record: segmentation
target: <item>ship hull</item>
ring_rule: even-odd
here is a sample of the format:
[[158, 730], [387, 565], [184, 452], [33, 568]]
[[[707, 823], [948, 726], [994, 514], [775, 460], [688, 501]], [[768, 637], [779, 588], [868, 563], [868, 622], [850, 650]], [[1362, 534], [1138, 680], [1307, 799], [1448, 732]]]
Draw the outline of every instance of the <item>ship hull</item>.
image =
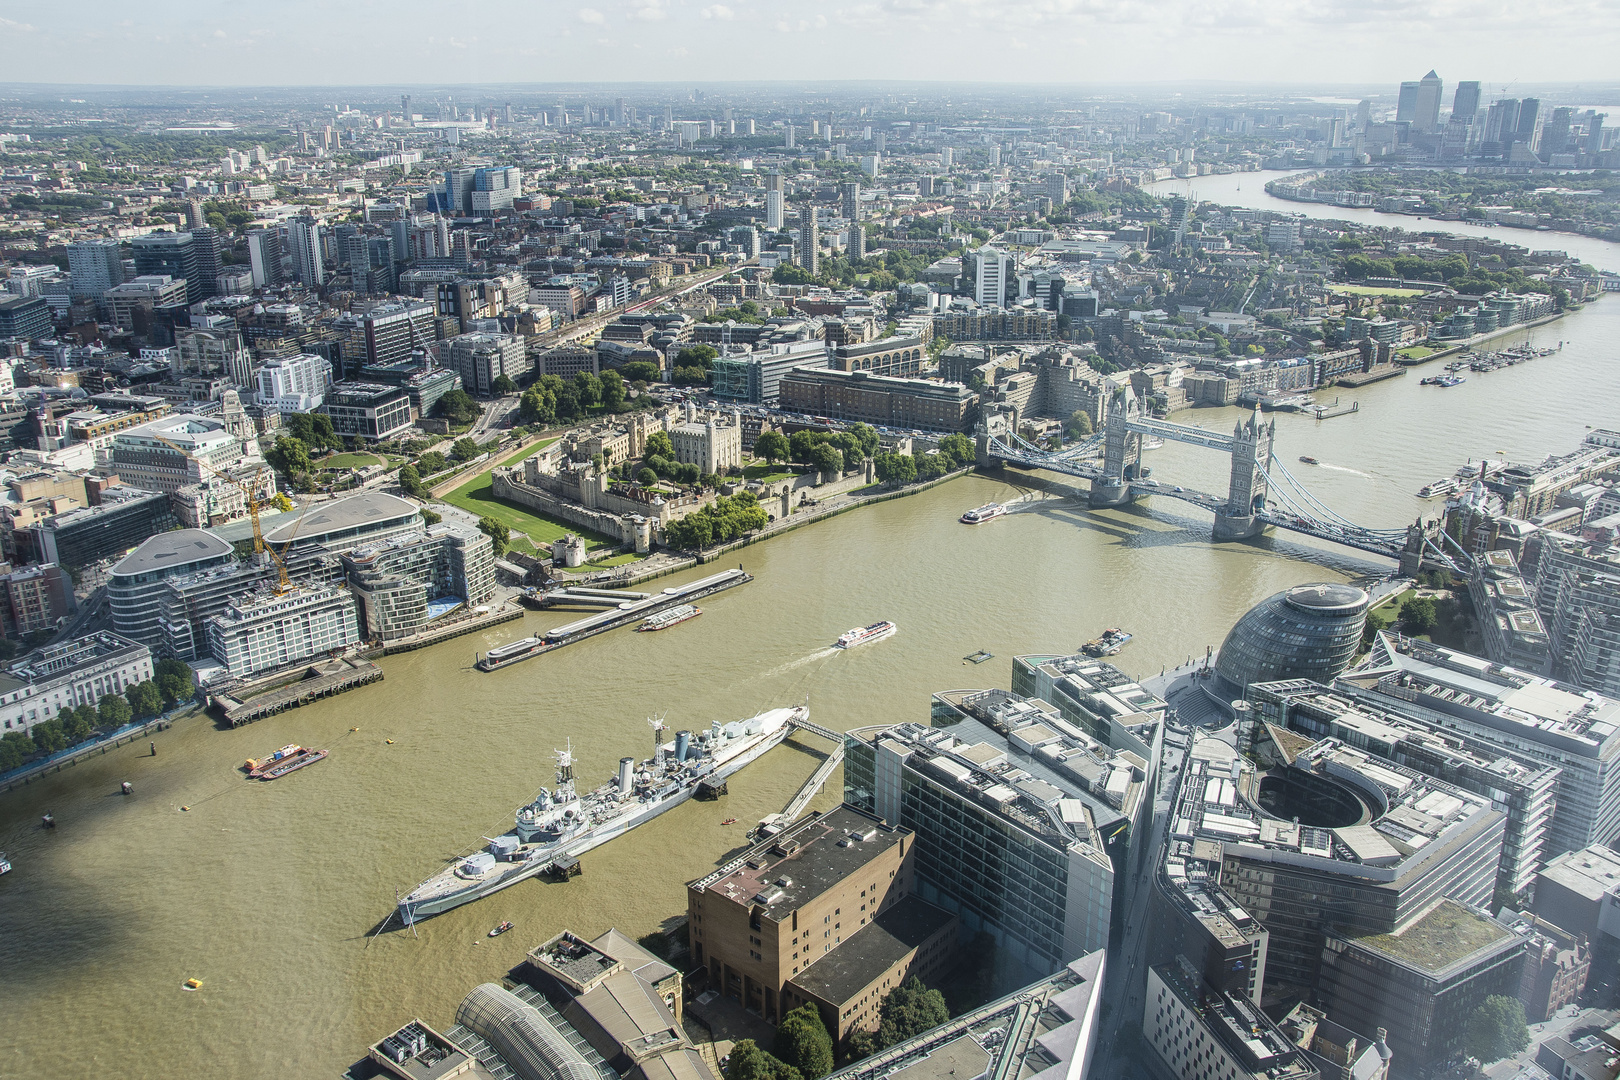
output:
[[[512, 867], [508, 872], [488, 881], [471, 883], [463, 890], [419, 901], [402, 900], [396, 909], [401, 920], [407, 925], [472, 902], [534, 877], [556, 862], [575, 858], [624, 834], [689, 800], [696, 792], [697, 784], [695, 780], [665, 797], [585, 833], [561, 841]], [[719, 780], [728, 778], [782, 742], [794, 728], [785, 722], [780, 729], [761, 738], [758, 743], [727, 759], [704, 777]]]

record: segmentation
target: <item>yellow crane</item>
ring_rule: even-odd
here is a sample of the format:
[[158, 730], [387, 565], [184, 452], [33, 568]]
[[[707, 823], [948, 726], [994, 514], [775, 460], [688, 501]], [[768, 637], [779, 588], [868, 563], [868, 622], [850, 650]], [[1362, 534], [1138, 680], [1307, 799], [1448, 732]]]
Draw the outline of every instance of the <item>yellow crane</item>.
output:
[[292, 587], [282, 556], [264, 539], [261, 523], [260, 512], [263, 503], [258, 494], [261, 486], [259, 482], [265, 470], [263, 465], [256, 470], [251, 484], [245, 484], [212, 466], [207, 462], [160, 435], [152, 434], [153, 438], [181, 454], [212, 474], [241, 491], [245, 495], [247, 509], [252, 525], [255, 555], [268, 553], [277, 571], [278, 581], [274, 591], [278, 596], [290, 591]]

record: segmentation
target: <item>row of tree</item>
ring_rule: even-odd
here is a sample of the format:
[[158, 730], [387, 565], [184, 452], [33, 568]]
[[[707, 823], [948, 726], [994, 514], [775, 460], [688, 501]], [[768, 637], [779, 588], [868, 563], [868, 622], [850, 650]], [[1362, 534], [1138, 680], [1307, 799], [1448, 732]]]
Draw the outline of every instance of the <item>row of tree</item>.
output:
[[594, 409], [600, 408], [610, 412], [621, 411], [627, 405], [628, 393], [623, 377], [618, 372], [610, 369], [599, 375], [584, 371], [576, 373], [570, 381], [553, 374], [541, 375], [520, 398], [520, 415], [525, 422], [545, 427], [582, 420]]
[[909, 455], [889, 452], [878, 454], [874, 460], [874, 471], [879, 481], [896, 486], [937, 479], [956, 469], [972, 464], [976, 459], [976, 449], [972, 440], [961, 434], [951, 434], [942, 439], [937, 453], [915, 452]]
[[448, 455], [438, 451], [427, 451], [420, 455], [414, 463], [407, 463], [401, 467], [398, 476], [402, 490], [407, 494], [420, 499], [427, 499], [430, 493], [422, 478], [436, 475], [449, 467], [474, 459], [484, 452], [473, 439], [465, 436], [455, 441]]
[[[764, 1050], [752, 1039], [735, 1043], [724, 1071], [724, 1080], [819, 1080], [835, 1068], [835, 1046], [816, 1006], [808, 1003], [787, 1013], [778, 1028], [771, 1051]], [[880, 1026], [876, 1032], [857, 1031], [846, 1039], [847, 1060], [860, 1060], [947, 1022], [950, 1014], [943, 996], [914, 977], [887, 993], [880, 1006]]]
[[744, 490], [730, 496], [721, 496], [715, 502], [664, 526], [665, 542], [678, 549], [696, 550], [733, 540], [747, 533], [762, 528], [768, 523], [769, 517], [752, 492]]
[[194, 687], [189, 668], [182, 662], [167, 659], [156, 662], [153, 678], [131, 686], [122, 694], [107, 694], [95, 706], [83, 705], [59, 711], [54, 717], [34, 725], [27, 733], [12, 731], [0, 738], [0, 772], [16, 768], [36, 753], [53, 753], [85, 741], [99, 732], [113, 730], [133, 720], [146, 720], [192, 696]]

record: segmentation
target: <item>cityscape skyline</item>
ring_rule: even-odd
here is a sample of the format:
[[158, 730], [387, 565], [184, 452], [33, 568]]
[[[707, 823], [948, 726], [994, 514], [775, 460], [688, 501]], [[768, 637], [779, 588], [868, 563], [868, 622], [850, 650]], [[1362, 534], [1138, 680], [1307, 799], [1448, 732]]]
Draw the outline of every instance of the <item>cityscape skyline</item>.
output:
[[[1216, 9], [1194, 5], [1086, 4], [1066, 0], [1016, 7], [895, 0], [839, 6], [812, 14], [779, 1], [630, 0], [541, 7], [496, 2], [474, 28], [446, 27], [427, 4], [406, 2], [380, 21], [365, 7], [331, 9], [300, 1], [234, 13], [182, 2], [139, 12], [99, 1], [69, 10], [11, 3], [0, 9], [0, 31], [22, 48], [11, 49], [10, 74], [18, 82], [56, 82], [68, 71], [93, 83], [132, 85], [358, 85], [386, 82], [425, 63], [448, 81], [600, 80], [605, 71], [632, 74], [638, 80], [688, 80], [704, 52], [740, 57], [763, 41], [777, 42], [768, 68], [777, 79], [853, 78], [880, 70], [893, 78], [935, 80], [1004, 50], [1007, 60], [992, 82], [1141, 83], [1145, 57], [1178, 80], [1219, 80], [1240, 71], [1246, 84], [1297, 83], [1296, 68], [1276, 64], [1282, 54], [1311, 55], [1311, 75], [1320, 81], [1388, 81], [1410, 71], [1488, 69], [1511, 72], [1511, 80], [1612, 81], [1612, 67], [1602, 59], [1620, 42], [1620, 12], [1588, 1], [1561, 11], [1567, 23], [1580, 24], [1584, 49], [1567, 50], [1562, 32], [1537, 9], [1499, 3], [1465, 10], [1444, 4], [1402, 11], [1402, 35], [1391, 41], [1385, 20], [1359, 6], [1301, 0], [1284, 4], [1232, 3]], [[744, 62], [730, 72], [708, 65], [702, 81], [734, 82], [757, 78], [757, 68]], [[154, 63], [153, 50], [185, 49], [185, 65]], [[537, 25], [537, 34], [479, 32], [481, 27], [518, 26]], [[296, 29], [321, 25], [319, 35]], [[356, 40], [376, 47], [356, 51]]]

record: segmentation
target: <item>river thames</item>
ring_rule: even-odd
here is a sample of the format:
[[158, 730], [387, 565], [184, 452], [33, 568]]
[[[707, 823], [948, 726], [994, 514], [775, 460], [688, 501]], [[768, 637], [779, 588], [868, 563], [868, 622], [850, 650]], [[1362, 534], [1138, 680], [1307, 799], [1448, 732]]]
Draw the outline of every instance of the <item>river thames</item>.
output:
[[[1212, 546], [1208, 516], [1168, 499], [1093, 514], [1080, 501], [1029, 490], [1013, 472], [1003, 479], [976, 475], [840, 516], [732, 554], [758, 580], [703, 602], [704, 616], [661, 634], [609, 633], [491, 675], [472, 670], [473, 654], [573, 616], [535, 613], [493, 632], [382, 660], [385, 682], [230, 732], [195, 718], [159, 736], [155, 759], [137, 743], [0, 798], [0, 843], [17, 867], [0, 885], [0, 1076], [335, 1076], [371, 1042], [413, 1016], [446, 1027], [464, 994], [519, 962], [525, 949], [559, 931], [648, 933], [684, 911], [684, 885], [736, 850], [751, 822], [780, 808], [820, 760], [817, 739], [799, 736], [735, 777], [720, 803], [690, 802], [583, 858], [584, 874], [565, 885], [532, 881], [368, 944], [396, 895], [511, 822], [511, 812], [552, 779], [552, 750], [572, 741], [585, 783], [601, 783], [621, 755], [649, 752], [649, 715], [689, 729], [808, 699], [814, 721], [836, 729], [926, 717], [932, 691], [1009, 684], [1012, 655], [1073, 649], [1108, 625], [1137, 635], [1114, 662], [1141, 677], [1217, 645], [1238, 614], [1290, 584], [1389, 574], [1392, 562], [1287, 537]], [[1278, 415], [1276, 456], [1328, 504], [1355, 521], [1390, 528], [1441, 509], [1414, 496], [1418, 487], [1484, 455], [1530, 460], [1571, 450], [1590, 426], [1620, 427], [1620, 303], [1611, 298], [1527, 335], [1561, 352], [1445, 390], [1419, 386], [1417, 373], [1338, 396], [1361, 402], [1359, 413], [1326, 421]], [[1224, 493], [1228, 463], [1213, 452], [1173, 443], [1146, 456], [1160, 481]], [[332, 747], [330, 760], [273, 784], [247, 782], [236, 766], [289, 741]], [[880, 619], [896, 620], [899, 634], [870, 647], [839, 655], [826, 648], [845, 629]], [[975, 528], [955, 522], [964, 508], [1024, 496], [1013, 514]], [[1533, 246], [1581, 246], [1583, 258], [1614, 267], [1613, 245], [1540, 233]], [[1229, 430], [1240, 410], [1177, 413], [1176, 420]], [[491, 942], [485, 931], [506, 918], [518, 929]], [[979, 648], [997, 655], [981, 667], [961, 659]], [[47, 809], [61, 822], [52, 833], [37, 825]], [[838, 798], [838, 773], [816, 807]]]

